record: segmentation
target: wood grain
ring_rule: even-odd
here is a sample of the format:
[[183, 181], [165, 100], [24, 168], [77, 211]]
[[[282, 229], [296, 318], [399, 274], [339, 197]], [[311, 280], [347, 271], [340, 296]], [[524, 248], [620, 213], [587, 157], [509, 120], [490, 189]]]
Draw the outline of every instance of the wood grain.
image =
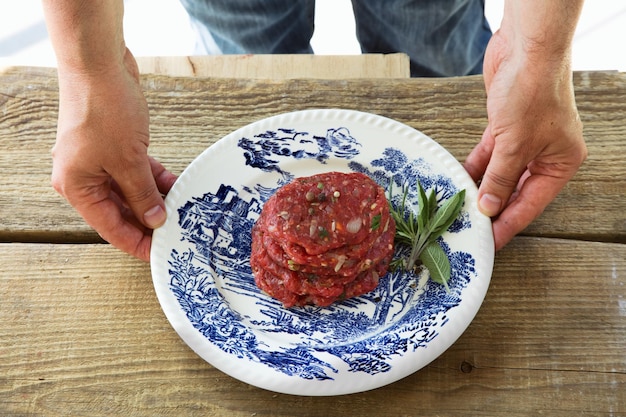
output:
[[285, 79], [289, 78], [326, 79], [381, 78], [410, 78], [410, 64], [408, 55], [400, 53], [393, 54], [372, 54], [340, 56], [336, 55], [330, 56], [305, 54], [295, 55], [236, 55], [196, 56], [182, 57], [178, 56], [162, 57], [137, 57], [137, 62], [141, 73], [173, 76], [266, 79]]
[[203, 361], [180, 340], [162, 313], [152, 286], [149, 266], [105, 245], [0, 244], [0, 301], [0, 409], [3, 415], [56, 416], [74, 415], [167, 416], [207, 415], [224, 416], [292, 416], [296, 409], [301, 416], [431, 416], [626, 415], [626, 249], [626, 245], [519, 237], [497, 255], [491, 286], [479, 313], [462, 337], [447, 351], [423, 370], [391, 385], [370, 392], [338, 397], [299, 397], [277, 394], [244, 384], [224, 374]]
[[[280, 113], [311, 108], [346, 108], [375, 113], [396, 119], [422, 131], [443, 145], [461, 162], [479, 139], [486, 124], [485, 95], [481, 76], [440, 79], [269, 80], [196, 78], [145, 75], [143, 83], [151, 110], [151, 153], [177, 175], [207, 147], [226, 134], [253, 121]], [[55, 138], [58, 92], [55, 70], [42, 68], [8, 68], [0, 76], [0, 170], [3, 174], [0, 190], [0, 241], [98, 242], [99, 238], [49, 185], [51, 166], [50, 152]], [[589, 158], [579, 172], [541, 217], [525, 231], [525, 235], [617, 242], [626, 242], [626, 164], [622, 161], [626, 151], [626, 124], [622, 121], [626, 110], [626, 73], [585, 72], [575, 74], [575, 84], [578, 103], [589, 149]]]
[[[149, 266], [105, 244], [74, 244], [101, 240], [50, 187], [51, 152], [56, 130], [58, 90], [55, 69], [20, 67], [0, 70], [0, 242], [56, 242], [64, 244], [0, 243], [0, 416], [63, 416], [67, 415], [114, 416], [291, 416], [295, 413], [310, 416], [459, 416], [597, 415], [626, 416], [626, 197], [626, 123], [626, 73], [584, 72], [575, 74], [575, 89], [590, 155], [584, 166], [544, 214], [519, 237], [497, 254], [491, 286], [477, 317], [454, 345], [424, 369], [398, 382], [370, 392], [338, 397], [298, 397], [272, 393], [237, 381], [204, 362], [182, 342], [163, 315], [152, 286]], [[223, 58], [164, 58], [144, 60], [142, 81], [151, 110], [151, 153], [177, 174], [208, 146], [231, 131], [264, 117], [305, 108], [346, 108], [377, 113], [406, 123], [436, 139], [461, 161], [479, 139], [486, 124], [485, 95], [481, 76], [440, 79], [374, 79], [343, 59], [353, 76], [325, 80], [324, 68], [305, 68], [307, 79], [292, 79], [307, 58], [286, 57], [285, 72], [268, 73], [267, 56]], [[369, 64], [403, 66], [377, 56]]]

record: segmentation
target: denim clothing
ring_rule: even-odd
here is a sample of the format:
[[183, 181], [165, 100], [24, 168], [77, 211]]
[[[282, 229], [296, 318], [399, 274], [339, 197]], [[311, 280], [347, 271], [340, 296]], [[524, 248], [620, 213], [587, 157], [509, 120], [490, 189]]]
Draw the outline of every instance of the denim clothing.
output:
[[[484, 14], [484, 0], [352, 0], [357, 30], [357, 37], [363, 53], [385, 53], [404, 52], [410, 56], [412, 76], [455, 76], [481, 73], [485, 49], [492, 33]], [[313, 53], [310, 42], [314, 29], [315, 0], [181, 0], [189, 15], [197, 39], [196, 50], [198, 54], [288, 54]]]

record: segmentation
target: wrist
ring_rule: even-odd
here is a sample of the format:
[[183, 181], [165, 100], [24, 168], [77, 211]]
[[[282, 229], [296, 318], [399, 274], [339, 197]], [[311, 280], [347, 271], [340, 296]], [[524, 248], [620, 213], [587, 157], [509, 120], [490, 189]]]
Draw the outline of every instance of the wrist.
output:
[[504, 14], [500, 30], [502, 34], [508, 41], [516, 54], [525, 56], [529, 61], [550, 61], [569, 60], [571, 53], [571, 45], [582, 7], [583, 0], [506, 0]]
[[106, 51], [89, 50], [89, 48], [81, 49], [75, 49], [67, 53], [57, 50], [57, 66], [60, 73], [71, 74], [78, 76], [99, 76], [116, 72], [121, 70], [125, 65], [125, 49], [124, 44]]
[[122, 57], [111, 61], [105, 64], [96, 66], [90, 65], [85, 66], [68, 63], [58, 65], [58, 75], [60, 92], [64, 95], [86, 95], [91, 91], [97, 91], [101, 89], [109, 90], [111, 86], [124, 81], [122, 80], [132, 80], [137, 84], [139, 81], [139, 69], [132, 53], [127, 49], [125, 49]]
[[43, 7], [48, 31], [53, 48], [57, 57], [57, 64], [60, 71], [79, 74], [99, 73], [122, 67], [126, 52], [126, 48], [123, 35], [123, 0], [92, 1], [72, 0], [43, 0]]

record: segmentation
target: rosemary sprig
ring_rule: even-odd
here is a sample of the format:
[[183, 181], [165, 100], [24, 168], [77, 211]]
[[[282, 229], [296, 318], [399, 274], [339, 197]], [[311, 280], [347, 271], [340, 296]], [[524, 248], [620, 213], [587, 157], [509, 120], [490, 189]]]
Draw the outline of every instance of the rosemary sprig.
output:
[[392, 262], [392, 268], [402, 268], [408, 271], [414, 271], [418, 259], [429, 271], [432, 280], [444, 285], [448, 291], [447, 283], [450, 278], [451, 270], [450, 261], [441, 247], [437, 240], [450, 226], [456, 219], [464, 203], [465, 197], [465, 190], [461, 190], [438, 207], [436, 195], [433, 190], [427, 195], [420, 182], [416, 181], [418, 194], [417, 198], [418, 202], [417, 213], [412, 210], [407, 210], [406, 203], [408, 192], [408, 187], [403, 187], [403, 193], [401, 202], [397, 208], [392, 203], [392, 180], [390, 184], [388, 197], [391, 214], [396, 224], [396, 234], [395, 239], [397, 243], [408, 246], [411, 250], [409, 256], [396, 259]]

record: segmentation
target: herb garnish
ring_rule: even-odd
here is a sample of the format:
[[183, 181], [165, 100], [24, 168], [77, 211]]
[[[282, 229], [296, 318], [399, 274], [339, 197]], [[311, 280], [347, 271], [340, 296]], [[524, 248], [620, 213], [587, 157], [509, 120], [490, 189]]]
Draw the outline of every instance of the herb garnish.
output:
[[380, 227], [381, 215], [382, 214], [378, 214], [374, 216], [373, 216], [370, 229], [371, 231], [375, 231]]
[[391, 204], [393, 179], [389, 188], [389, 204], [391, 214], [396, 224], [396, 242], [410, 247], [411, 251], [409, 257], [395, 258], [391, 265], [393, 269], [402, 268], [407, 271], [414, 271], [418, 258], [429, 271], [432, 280], [445, 286], [446, 290], [450, 291], [447, 283], [450, 278], [451, 270], [450, 261], [437, 240], [450, 226], [456, 219], [464, 203], [465, 197], [465, 190], [461, 190], [438, 207], [436, 194], [432, 190], [428, 196], [420, 183], [416, 181], [418, 192], [418, 210], [416, 215], [412, 210], [406, 208], [406, 201], [408, 194], [408, 187], [403, 187], [403, 198], [398, 208]]

